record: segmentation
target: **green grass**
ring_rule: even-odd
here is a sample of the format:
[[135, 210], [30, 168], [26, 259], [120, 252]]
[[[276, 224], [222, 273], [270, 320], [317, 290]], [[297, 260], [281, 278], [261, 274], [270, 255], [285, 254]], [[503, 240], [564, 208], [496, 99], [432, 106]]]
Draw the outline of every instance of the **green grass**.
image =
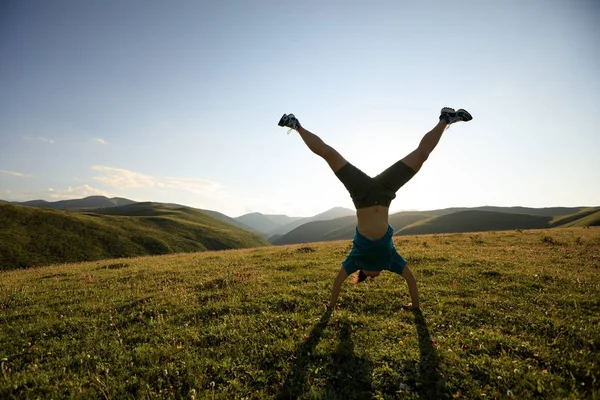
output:
[[197, 210], [189, 208], [176, 208], [154, 203], [137, 203], [131, 205], [99, 210], [94, 213], [78, 213], [6, 204], [0, 204], [0, 270], [23, 268], [52, 264], [138, 256], [262, 246], [269, 245], [267, 241], [259, 236], [228, 224]]
[[469, 398], [600, 398], [600, 228], [570, 228], [562, 229], [394, 237], [398, 249], [407, 258], [421, 288], [422, 314], [403, 311], [398, 307], [409, 299], [404, 281], [391, 273], [360, 285], [344, 284], [340, 298], [341, 308], [330, 315], [323, 312], [322, 303], [329, 295], [333, 279], [350, 245], [350, 241], [112, 260], [5, 272], [0, 272], [0, 398], [181, 398], [194, 399], [281, 398]]

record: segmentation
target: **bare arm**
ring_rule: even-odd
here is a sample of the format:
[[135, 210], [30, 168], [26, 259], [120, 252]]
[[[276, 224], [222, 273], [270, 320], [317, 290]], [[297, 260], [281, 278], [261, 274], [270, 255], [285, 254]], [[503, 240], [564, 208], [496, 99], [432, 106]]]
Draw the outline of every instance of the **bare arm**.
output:
[[328, 308], [332, 310], [334, 309], [340, 290], [342, 284], [347, 277], [348, 276], [344, 268], [345, 267], [341, 267], [334, 281], [332, 291], [330, 302]]
[[406, 309], [419, 309], [419, 296], [416, 281], [412, 273], [409, 268], [405, 266], [403, 270], [402, 275], [405, 279], [408, 285], [410, 295], [412, 302], [402, 307]]

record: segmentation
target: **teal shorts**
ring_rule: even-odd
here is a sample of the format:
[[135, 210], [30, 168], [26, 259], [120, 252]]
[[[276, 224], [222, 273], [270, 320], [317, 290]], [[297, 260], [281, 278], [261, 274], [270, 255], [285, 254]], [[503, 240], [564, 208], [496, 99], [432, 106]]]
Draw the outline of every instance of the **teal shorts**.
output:
[[392, 238], [394, 231], [392, 227], [388, 225], [388, 230], [382, 238], [375, 240], [371, 240], [363, 236], [356, 230], [351, 251], [342, 264], [348, 276], [359, 270], [378, 271], [386, 270], [402, 275], [403, 269], [407, 265], [407, 261], [396, 251]]

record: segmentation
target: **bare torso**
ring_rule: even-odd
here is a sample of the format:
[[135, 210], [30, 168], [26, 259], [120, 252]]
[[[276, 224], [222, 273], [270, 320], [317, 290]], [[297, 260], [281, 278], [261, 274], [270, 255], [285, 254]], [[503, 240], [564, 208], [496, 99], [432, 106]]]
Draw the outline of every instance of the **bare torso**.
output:
[[363, 208], [357, 210], [358, 232], [370, 240], [376, 240], [382, 238], [388, 230], [388, 218], [389, 208], [382, 206], [373, 206], [369, 207]]

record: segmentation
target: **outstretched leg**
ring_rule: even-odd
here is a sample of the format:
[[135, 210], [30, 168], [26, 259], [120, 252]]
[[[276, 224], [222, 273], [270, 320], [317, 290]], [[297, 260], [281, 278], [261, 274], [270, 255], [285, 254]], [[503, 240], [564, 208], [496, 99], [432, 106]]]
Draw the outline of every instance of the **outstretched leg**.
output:
[[320, 138], [316, 135], [302, 127], [296, 117], [292, 114], [284, 114], [278, 124], [280, 126], [285, 126], [297, 131], [307, 146], [310, 150], [324, 159], [329, 165], [337, 177], [344, 185], [349, 192], [352, 200], [364, 198], [373, 185], [373, 179], [344, 159], [335, 149], [328, 145]]
[[369, 192], [373, 184], [373, 179], [369, 176], [344, 159], [334, 148], [330, 146], [315, 134], [304, 129], [294, 114], [284, 114], [279, 122], [279, 126], [285, 126], [296, 130], [308, 148], [314, 153], [324, 159], [334, 172], [336, 177], [342, 182], [350, 194], [352, 200], [364, 198]]
[[417, 148], [401, 160], [405, 165], [412, 169], [415, 173], [419, 171], [423, 164], [440, 141], [441, 137], [448, 125], [448, 123], [444, 120], [442, 118], [434, 128], [424, 135]]
[[339, 171], [347, 162], [334, 148], [328, 145], [318, 136], [299, 125], [298, 126], [297, 131], [309, 149], [314, 153], [320, 156], [327, 162], [334, 173]]
[[334, 173], [336, 173], [348, 163], [335, 149], [325, 143], [321, 138], [309, 131], [303, 128], [297, 118], [292, 114], [284, 114], [277, 125], [288, 127], [298, 132], [305, 143], [310, 150], [324, 159], [330, 166]]
[[446, 128], [451, 124], [460, 121], [469, 121], [473, 118], [468, 112], [462, 109], [455, 111], [450, 108], [443, 108], [441, 112], [439, 123], [434, 128], [424, 135], [417, 148], [402, 159], [374, 178], [379, 181], [389, 190], [394, 193], [407, 182], [420, 170], [422, 166], [439, 142]]

